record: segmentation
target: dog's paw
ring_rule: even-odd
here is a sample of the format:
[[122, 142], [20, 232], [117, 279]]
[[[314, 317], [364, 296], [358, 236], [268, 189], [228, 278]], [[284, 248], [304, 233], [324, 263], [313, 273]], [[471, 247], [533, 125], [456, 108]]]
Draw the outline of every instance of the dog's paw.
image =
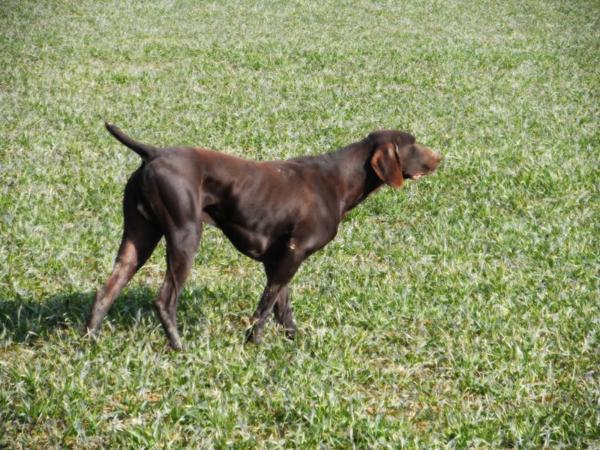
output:
[[259, 345], [262, 341], [262, 332], [255, 327], [254, 325], [247, 329], [245, 336], [245, 343], [249, 343]]
[[181, 341], [181, 339], [178, 339], [174, 340], [169, 340], [169, 342], [168, 346], [171, 351], [177, 352], [184, 351], [185, 349]]
[[292, 341], [294, 341], [296, 337], [297, 331], [298, 330], [294, 327], [295, 328], [286, 328], [285, 330], [285, 334], [286, 338]]

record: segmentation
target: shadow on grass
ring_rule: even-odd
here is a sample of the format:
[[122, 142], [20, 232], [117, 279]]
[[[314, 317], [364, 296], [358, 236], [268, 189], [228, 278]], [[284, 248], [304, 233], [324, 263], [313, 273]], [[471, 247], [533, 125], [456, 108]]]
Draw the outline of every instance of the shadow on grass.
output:
[[[45, 338], [59, 330], [68, 329], [73, 329], [82, 334], [96, 292], [55, 294], [43, 300], [27, 299], [8, 300], [0, 299], [0, 340], [8, 340], [19, 343], [32, 343], [41, 338]], [[158, 290], [144, 287], [133, 287], [125, 290], [116, 300], [104, 321], [109, 320], [115, 328], [130, 328], [140, 321], [149, 316], [158, 322], [152, 305]], [[183, 325], [187, 320], [196, 321], [201, 315], [201, 307], [205, 300], [215, 297], [215, 293], [204, 289], [196, 289], [182, 293], [178, 315], [178, 322]]]

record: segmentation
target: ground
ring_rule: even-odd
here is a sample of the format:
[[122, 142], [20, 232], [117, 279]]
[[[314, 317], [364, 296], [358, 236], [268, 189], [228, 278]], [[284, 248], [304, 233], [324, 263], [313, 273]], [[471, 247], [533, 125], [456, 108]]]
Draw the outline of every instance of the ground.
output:
[[[184, 448], [189, 447], [462, 448], [600, 447], [599, 165], [600, 11], [597, 1], [298, 2], [93, 1], [5, 0], [0, 5], [0, 438], [0, 448]], [[106, 118], [140, 140], [157, 145], [195, 144], [263, 161], [331, 151], [382, 127], [411, 131], [420, 142], [444, 153], [445, 159], [437, 174], [417, 182], [407, 181], [403, 190], [382, 189], [346, 218], [335, 241], [307, 261], [293, 282], [293, 301], [300, 332], [292, 343], [271, 323], [262, 346], [243, 346], [243, 333], [265, 281], [259, 265], [237, 253], [217, 229], [207, 229], [191, 276], [183, 293], [178, 317], [186, 352], [170, 352], [151, 305], [164, 273], [163, 245], [114, 305], [97, 342], [79, 336], [95, 292], [109, 274], [121, 234], [121, 199], [125, 181], [140, 159], [109, 136], [102, 126]]]

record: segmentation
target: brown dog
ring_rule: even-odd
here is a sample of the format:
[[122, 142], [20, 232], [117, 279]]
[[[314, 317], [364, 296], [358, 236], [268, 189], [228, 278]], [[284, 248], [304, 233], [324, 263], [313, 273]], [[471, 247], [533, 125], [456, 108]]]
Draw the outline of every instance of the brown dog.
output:
[[304, 260], [332, 240], [343, 217], [370, 194], [384, 184], [400, 188], [405, 179], [416, 179], [435, 170], [442, 158], [439, 154], [415, 142], [415, 138], [408, 133], [384, 130], [372, 133], [364, 139], [331, 153], [282, 161], [256, 162], [200, 148], [182, 147], [160, 149], [134, 141], [113, 125], [105, 124], [108, 131], [118, 140], [141, 156], [143, 165], [131, 175], [126, 186], [123, 203], [124, 231], [113, 271], [105, 285], [97, 294], [87, 324], [88, 333], [97, 333], [104, 316], [123, 287], [146, 261], [163, 235], [166, 239], [167, 267], [165, 278], [155, 303], [158, 314], [173, 350], [182, 347], [176, 324], [177, 298], [190, 271], [200, 241], [203, 222], [218, 226], [240, 252], [264, 264], [267, 277], [267, 283], [246, 335], [247, 341], [259, 343], [265, 323], [272, 311], [290, 339], [294, 337], [296, 329], [292, 314], [288, 284]]

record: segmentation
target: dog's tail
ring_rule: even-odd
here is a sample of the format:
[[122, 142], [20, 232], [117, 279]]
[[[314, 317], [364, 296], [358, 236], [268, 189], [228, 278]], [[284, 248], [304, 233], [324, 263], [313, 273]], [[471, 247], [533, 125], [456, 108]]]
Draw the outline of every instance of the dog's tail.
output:
[[134, 151], [146, 162], [152, 159], [158, 155], [159, 149], [150, 145], [144, 144], [136, 141], [130, 138], [117, 127], [105, 121], [105, 126], [108, 131], [112, 135], [120, 142]]

